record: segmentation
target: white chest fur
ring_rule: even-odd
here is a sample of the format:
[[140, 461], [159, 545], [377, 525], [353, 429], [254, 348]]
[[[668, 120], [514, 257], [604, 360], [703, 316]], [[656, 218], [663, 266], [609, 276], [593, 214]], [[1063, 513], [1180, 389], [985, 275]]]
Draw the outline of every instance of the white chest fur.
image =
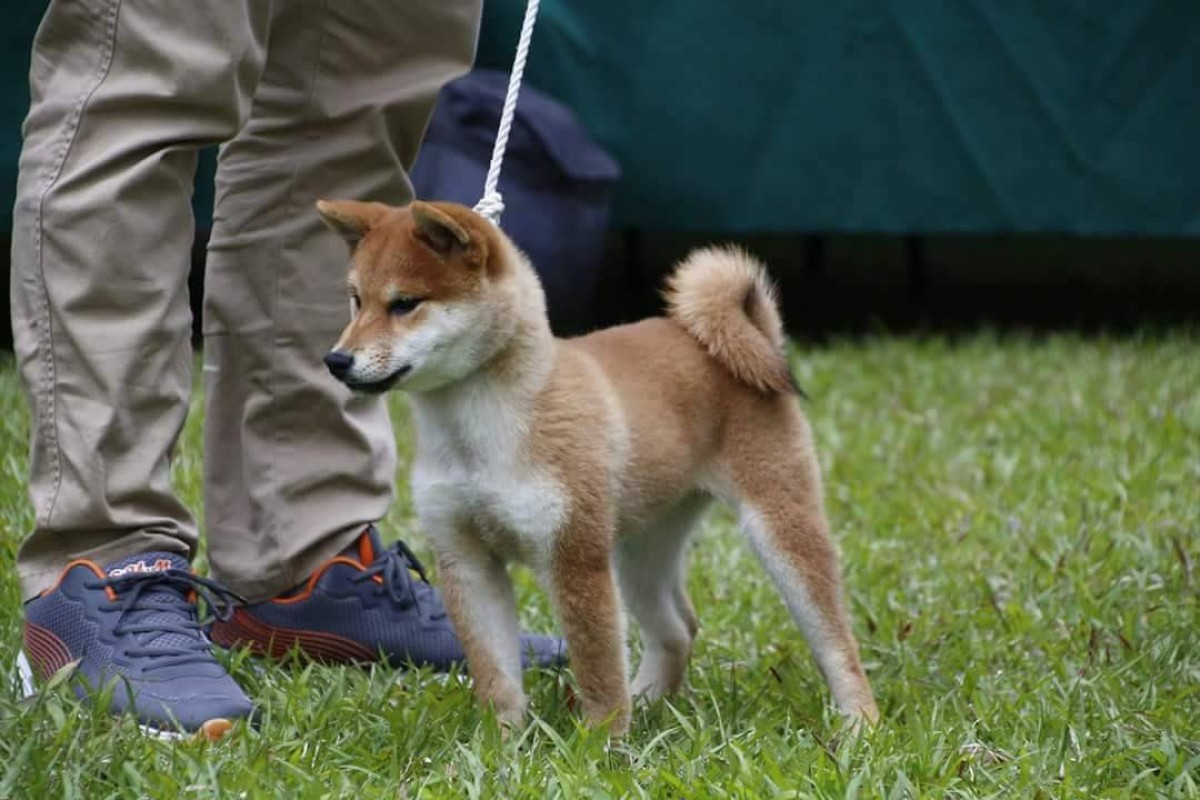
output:
[[453, 539], [464, 534], [477, 537], [486, 548], [505, 560], [520, 560], [532, 566], [542, 566], [568, 513], [567, 495], [557, 481], [534, 466], [526, 457], [524, 445], [528, 432], [528, 420], [519, 403], [485, 386], [465, 386], [450, 395], [413, 400], [418, 446], [412, 474], [413, 500], [426, 535], [441, 546], [453, 546]]

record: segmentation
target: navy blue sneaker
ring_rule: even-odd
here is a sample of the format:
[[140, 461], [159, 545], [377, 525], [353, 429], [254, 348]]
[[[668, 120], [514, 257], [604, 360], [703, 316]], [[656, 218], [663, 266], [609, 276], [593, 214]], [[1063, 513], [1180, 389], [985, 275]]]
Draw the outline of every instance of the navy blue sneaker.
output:
[[213, 655], [211, 642], [202, 630], [196, 603], [199, 595], [218, 617], [229, 615], [237, 598], [217, 584], [192, 573], [187, 562], [176, 554], [149, 551], [102, 567], [82, 559], [66, 566], [57, 585], [24, 604], [23, 651], [34, 678], [44, 681], [67, 666], [75, 664], [70, 683], [76, 695], [85, 702], [97, 692], [112, 688], [110, 710], [116, 714], [133, 713], [145, 730], [171, 738], [186, 734], [200, 734], [215, 740], [228, 731], [235, 721], [252, 717], [253, 704]]
[[[351, 546], [316, 570], [306, 583], [283, 596], [237, 608], [227, 620], [218, 620], [212, 627], [212, 640], [223, 647], [246, 647], [258, 654], [280, 659], [295, 650], [308, 659], [326, 663], [367, 663], [384, 661], [395, 667], [428, 667], [440, 673], [465, 663], [465, 654], [437, 590], [429, 583], [421, 563], [401, 541], [385, 549], [375, 528], [368, 528]], [[566, 664], [566, 649], [562, 640], [548, 636], [522, 634], [523, 666], [551, 667]]]

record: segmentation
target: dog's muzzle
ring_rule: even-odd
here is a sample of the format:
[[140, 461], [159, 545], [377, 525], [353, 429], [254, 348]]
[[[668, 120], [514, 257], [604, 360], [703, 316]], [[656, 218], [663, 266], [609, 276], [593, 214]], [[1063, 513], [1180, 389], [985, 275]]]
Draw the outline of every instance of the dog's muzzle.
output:
[[388, 376], [378, 381], [357, 381], [352, 378], [351, 374], [355, 361], [354, 355], [343, 351], [335, 350], [325, 355], [324, 362], [331, 374], [354, 392], [374, 394], [383, 393], [394, 387], [398, 381], [411, 370], [411, 365], [404, 365]]

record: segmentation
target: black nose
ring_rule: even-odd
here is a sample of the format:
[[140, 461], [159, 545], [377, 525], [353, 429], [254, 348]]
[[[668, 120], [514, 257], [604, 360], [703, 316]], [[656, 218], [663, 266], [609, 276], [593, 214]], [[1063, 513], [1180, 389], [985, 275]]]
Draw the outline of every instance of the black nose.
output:
[[338, 379], [344, 379], [349, 372], [354, 362], [354, 356], [343, 351], [335, 350], [328, 353], [324, 358], [324, 362], [331, 374]]

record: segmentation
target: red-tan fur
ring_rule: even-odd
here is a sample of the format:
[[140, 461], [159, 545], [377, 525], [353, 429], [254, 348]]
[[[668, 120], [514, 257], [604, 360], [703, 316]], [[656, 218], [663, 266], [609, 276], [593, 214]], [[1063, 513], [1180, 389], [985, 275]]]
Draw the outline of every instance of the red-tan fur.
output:
[[[320, 204], [321, 214], [355, 247], [350, 277], [362, 306], [335, 347], [346, 354], [376, 359], [359, 380], [380, 378], [378, 357], [412, 369], [394, 385], [410, 394], [419, 442], [412, 477], [417, 512], [437, 555], [449, 612], [465, 647], [477, 696], [509, 724], [524, 716], [515, 604], [505, 564], [519, 558], [540, 576], [558, 611], [587, 720], [620, 736], [629, 726], [631, 704], [622, 600], [640, 625], [647, 645], [632, 691], [653, 698], [681, 688], [697, 627], [697, 617], [683, 585], [687, 533], [713, 497], [739, 509], [746, 534], [803, 631], [841, 711], [858, 721], [879, 716], [843, 603], [839, 566], [823, 508], [821, 480], [809, 427], [799, 407], [783, 347], [783, 328], [765, 269], [744, 252], [728, 249], [699, 250], [682, 263], [668, 283], [669, 315], [562, 341], [552, 336], [546, 319], [544, 295], [531, 266], [500, 230], [464, 206], [421, 202], [402, 209], [339, 200]], [[388, 315], [387, 302], [396, 292], [425, 301], [408, 315]], [[424, 350], [411, 343], [454, 327], [455, 342]], [[452, 321], [463, 315], [479, 321], [464, 327]]]

